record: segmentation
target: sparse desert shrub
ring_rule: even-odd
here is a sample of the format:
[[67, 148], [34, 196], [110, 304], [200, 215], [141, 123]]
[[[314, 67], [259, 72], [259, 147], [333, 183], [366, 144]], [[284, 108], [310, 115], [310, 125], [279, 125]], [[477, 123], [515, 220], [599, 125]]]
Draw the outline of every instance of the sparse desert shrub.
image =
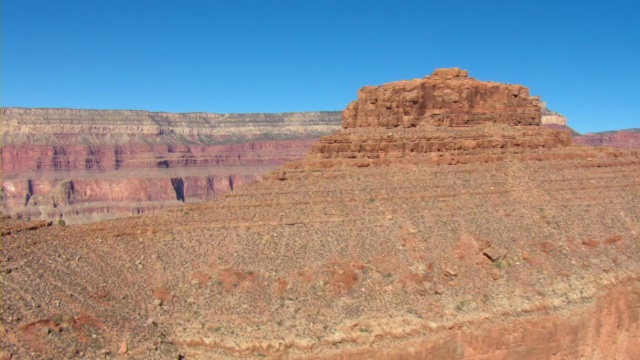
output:
[[51, 319], [54, 323], [58, 324], [62, 323], [63, 319], [63, 318], [62, 314], [56, 314], [58, 315], [54, 315]]
[[66, 221], [62, 219], [60, 219], [57, 221], [57, 225], [60, 226], [66, 226]]

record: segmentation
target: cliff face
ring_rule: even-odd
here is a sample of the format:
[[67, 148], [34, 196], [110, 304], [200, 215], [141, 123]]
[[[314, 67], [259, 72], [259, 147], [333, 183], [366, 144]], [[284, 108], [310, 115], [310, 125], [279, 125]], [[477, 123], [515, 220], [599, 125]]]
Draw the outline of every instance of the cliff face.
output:
[[[342, 112], [318, 112], [271, 114], [219, 114], [197, 113], [180, 114], [140, 111], [103, 111], [95, 110], [3, 108], [0, 129], [2, 172], [2, 212], [30, 218], [56, 220], [62, 217], [69, 223], [92, 221], [155, 211], [165, 207], [203, 201], [261, 178], [261, 174], [307, 154], [318, 138], [339, 128], [342, 115], [344, 131], [329, 139], [323, 139], [314, 150], [317, 159], [332, 159], [336, 165], [345, 159], [359, 159], [358, 167], [399, 157], [409, 161], [426, 156], [434, 163], [449, 163], [500, 160], [500, 148], [528, 149], [569, 144], [567, 134], [551, 131], [533, 132], [524, 125], [542, 124], [555, 129], [568, 129], [563, 116], [548, 109], [523, 86], [476, 81], [460, 69], [442, 69], [425, 78], [362, 88], [357, 99]], [[640, 148], [637, 132], [626, 131], [618, 133], [587, 134], [573, 138], [574, 143], [628, 149]], [[69, 183], [74, 185], [74, 198], [63, 199], [65, 192], [54, 193], [55, 189], [67, 187]], [[466, 134], [460, 138], [452, 128], [467, 128]], [[413, 127], [428, 129], [419, 135], [407, 130]], [[489, 131], [491, 126], [503, 127], [504, 132]], [[373, 128], [390, 129], [382, 133]], [[184, 183], [184, 189], [173, 185]]]
[[572, 139], [573, 143], [583, 145], [599, 147], [609, 147], [630, 150], [636, 150], [640, 149], [640, 129], [630, 129], [581, 134], [567, 126], [567, 118], [561, 114], [549, 110], [544, 103], [541, 103], [542, 110], [541, 125], [558, 130], [568, 130], [572, 132]]
[[490, 82], [481, 82], [469, 77], [466, 71], [458, 69], [438, 69], [430, 76], [419, 79], [389, 83], [384, 85], [363, 87], [358, 93], [358, 100], [349, 104], [343, 114], [343, 128], [370, 127], [392, 127], [438, 126], [467, 126], [488, 123], [515, 125], [540, 125], [539, 97], [530, 97], [528, 88], [518, 85], [508, 85]]
[[[160, 112], [105, 110], [48, 109], [2, 108], [2, 145], [20, 144], [51, 145], [57, 142], [63, 144], [67, 141], [67, 136], [77, 136], [84, 143], [95, 145], [104, 144], [108, 145], [138, 143], [149, 143], [162, 144], [177, 140], [204, 145], [210, 145], [251, 140], [293, 139], [308, 137], [316, 137], [334, 130], [339, 121], [335, 112], [320, 112], [265, 114], [230, 114], [188, 113], [180, 114]], [[62, 138], [57, 137], [62, 134], [68, 135]]]
[[541, 102], [541, 125], [550, 125], [567, 126], [567, 121], [566, 117], [559, 113], [552, 111], [545, 106], [547, 105], [543, 102]]
[[2, 108], [2, 212], [26, 217], [55, 220], [62, 218], [69, 223], [84, 222], [155, 211], [161, 208], [206, 200], [260, 178], [260, 174], [305, 155], [318, 137], [331, 132], [339, 126], [339, 112], [322, 112], [267, 114], [213, 114], [201, 113], [179, 114], [138, 111], [103, 111], [91, 110]]

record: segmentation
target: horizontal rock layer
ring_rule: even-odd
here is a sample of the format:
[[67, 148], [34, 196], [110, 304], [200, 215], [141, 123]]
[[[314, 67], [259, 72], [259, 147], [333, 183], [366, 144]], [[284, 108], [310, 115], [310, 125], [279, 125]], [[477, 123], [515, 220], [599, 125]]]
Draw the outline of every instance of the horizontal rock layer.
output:
[[312, 149], [312, 154], [308, 159], [327, 159], [344, 158], [351, 159], [422, 158], [432, 159], [443, 156], [454, 157], [461, 157], [473, 155], [499, 155], [509, 152], [514, 153], [567, 146], [571, 144], [571, 138], [568, 132], [532, 127], [512, 127], [493, 125], [485, 125], [461, 129], [453, 129], [441, 127], [434, 127], [415, 129], [397, 129], [381, 131], [373, 129], [346, 129], [329, 136], [323, 137]]
[[336, 129], [339, 124], [340, 112], [324, 112], [265, 114], [232, 114], [226, 115], [201, 113], [185, 114], [157, 113], [142, 111], [105, 111], [93, 110], [4, 108], [2, 126], [2, 196], [3, 212], [26, 218], [63, 219], [69, 223], [92, 221], [155, 211], [162, 208], [206, 200], [260, 178], [262, 173], [272, 170], [286, 162], [299, 159], [307, 153], [317, 138]]
[[541, 109], [541, 124], [544, 125], [555, 124], [553, 125], [565, 126], [567, 125], [567, 121], [566, 117], [559, 113], [552, 111], [546, 107], [546, 103], [542, 102], [540, 103]]
[[[476, 117], [471, 110], [450, 123], [384, 127], [372, 122], [324, 137], [307, 157], [270, 174], [260, 181], [206, 203], [103, 223], [65, 227], [42, 222], [23, 226], [15, 218], [4, 223], [0, 282], [8, 291], [2, 303], [0, 344], [10, 355], [61, 358], [79, 355], [92, 359], [125, 348], [135, 358], [405, 358], [482, 359], [613, 358], [632, 359], [640, 357], [640, 262], [640, 154], [636, 151], [571, 145], [569, 132], [539, 126], [540, 113], [529, 120], [501, 122], [520, 105], [514, 104], [494, 117]], [[82, 202], [88, 191], [76, 190], [75, 180], [56, 187], [68, 202]], [[187, 198], [188, 176], [173, 177], [163, 191]], [[435, 71], [431, 80], [454, 83], [467, 74], [457, 69]], [[32, 182], [26, 186], [30, 193], [45, 185]], [[402, 114], [414, 104], [398, 102]]]
[[603, 146], [629, 150], [640, 150], [640, 129], [629, 129], [627, 130], [611, 131], [596, 133], [592, 133], [576, 136], [573, 138], [575, 143], [592, 146]]
[[251, 114], [174, 113], [139, 111], [108, 110], [49, 109], [3, 108], [0, 132], [2, 136], [2, 146], [13, 144], [49, 145], [62, 144], [69, 144], [69, 136], [76, 137], [76, 143], [88, 145], [106, 144], [110, 145], [139, 143], [148, 144], [166, 144], [172, 142], [210, 145], [261, 140], [312, 138], [329, 133], [334, 130], [339, 121], [337, 112], [318, 112], [267, 114], [259, 113]]
[[530, 96], [527, 88], [523, 86], [479, 81], [468, 77], [466, 71], [455, 69], [438, 69], [430, 76], [420, 79], [394, 82], [378, 86], [365, 86], [358, 91], [358, 100], [349, 104], [343, 112], [342, 128], [367, 127], [379, 127], [452, 126], [467, 126], [488, 123], [495, 123], [513, 125], [539, 125], [541, 113], [539, 98]]
[[316, 139], [305, 139], [249, 142], [220, 145], [204, 145], [174, 142], [170, 144], [145, 144], [107, 145], [82, 145], [77, 138], [70, 137], [67, 141], [70, 145], [9, 145], [2, 147], [3, 174], [7, 177], [45, 172], [91, 171], [97, 173], [115, 170], [139, 170], [152, 168], [171, 169], [205, 167], [222, 167], [245, 166], [279, 165], [294, 158], [298, 158], [305, 154]]
[[[638, 225], [640, 221], [640, 158], [627, 155], [611, 157], [606, 149], [574, 147], [592, 153], [590, 158], [521, 161], [508, 153], [503, 161], [438, 166], [424, 161], [409, 163], [394, 161], [384, 166], [349, 166], [294, 172], [288, 177], [254, 183], [212, 201], [146, 215], [93, 224], [25, 230], [3, 238], [0, 284], [7, 289], [0, 318], [9, 336], [0, 338], [1, 345], [19, 359], [35, 352], [42, 358], [65, 359], [71, 346], [89, 358], [97, 358], [102, 350], [114, 353], [125, 340], [133, 356], [144, 358], [176, 358], [178, 353], [193, 359], [273, 358], [362, 358], [547, 359], [555, 355], [567, 358], [637, 358], [640, 326], [638, 285], [640, 241]], [[495, 262], [487, 257], [488, 249], [500, 249], [505, 256]], [[7, 230], [27, 228], [16, 224]]]

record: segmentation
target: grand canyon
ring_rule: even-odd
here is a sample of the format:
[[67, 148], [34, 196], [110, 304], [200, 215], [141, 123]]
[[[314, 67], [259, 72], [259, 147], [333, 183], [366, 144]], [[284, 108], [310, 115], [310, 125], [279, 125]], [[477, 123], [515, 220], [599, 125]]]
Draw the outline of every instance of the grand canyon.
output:
[[[2, 187], [0, 192], [3, 214], [26, 219], [50, 220], [67, 224], [84, 223], [153, 212], [166, 208], [205, 201], [254, 181], [285, 163], [298, 160], [308, 153], [318, 138], [340, 129], [341, 113], [336, 111], [270, 114], [218, 114], [196, 113], [180, 114], [138, 111], [3, 108], [0, 127]], [[607, 146], [625, 149], [640, 149], [640, 132], [631, 130], [592, 134], [573, 134], [574, 143], [597, 146]], [[541, 124], [558, 129], [570, 129], [564, 116], [549, 109], [541, 102]]]
[[[640, 359], [640, 152], [631, 147], [581, 145], [559, 114], [550, 112], [525, 86], [475, 80], [464, 69], [439, 69], [424, 78], [363, 87], [342, 113], [297, 114], [277, 127], [270, 124], [281, 115], [264, 115], [263, 122], [200, 114], [115, 113], [91, 114], [65, 110], [4, 109], [10, 120], [3, 135], [3, 204], [8, 208], [2, 222], [2, 306], [0, 336], [3, 358], [52, 358], [213, 359], [238, 358], [347, 359]], [[55, 225], [60, 215], [74, 222], [68, 212], [81, 213], [83, 203], [96, 210], [96, 200], [117, 203], [173, 202], [167, 208], [130, 217], [68, 226]], [[160, 197], [134, 179], [159, 179]], [[187, 189], [203, 187], [212, 191], [205, 198]], [[135, 168], [144, 169], [144, 175], [130, 175]], [[58, 127], [44, 131], [44, 121]]]
[[164, 208], [207, 200], [258, 179], [261, 174], [274, 169], [288, 161], [297, 160], [306, 154], [314, 141], [340, 127], [339, 112], [318, 112], [271, 114], [210, 114], [202, 113], [178, 114], [141, 111], [106, 111], [63, 109], [37, 109], [3, 108], [2, 113], [2, 213], [29, 219], [45, 219], [73, 224], [151, 212]]

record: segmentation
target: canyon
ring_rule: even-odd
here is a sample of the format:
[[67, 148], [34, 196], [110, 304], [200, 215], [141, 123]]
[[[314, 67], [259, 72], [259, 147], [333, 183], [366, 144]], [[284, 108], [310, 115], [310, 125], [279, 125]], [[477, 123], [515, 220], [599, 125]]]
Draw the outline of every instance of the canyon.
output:
[[600, 132], [596, 133], [588, 133], [574, 137], [573, 139], [574, 143], [592, 146], [603, 146], [629, 150], [635, 150], [640, 149], [640, 129], [627, 129], [625, 130]]
[[[288, 162], [299, 160], [308, 153], [319, 138], [341, 128], [341, 112], [334, 111], [268, 114], [249, 114], [173, 113], [140, 111], [3, 108], [0, 127], [2, 187], [0, 194], [3, 214], [26, 219], [40, 219], [70, 224], [85, 223], [154, 212], [167, 208], [205, 201], [260, 179], [265, 174]], [[397, 95], [392, 91], [357, 106], [351, 104], [345, 126], [359, 127], [377, 124], [392, 127], [399, 124], [411, 125], [429, 116], [429, 125], [448, 123], [457, 126], [469, 126], [498, 111], [504, 123], [512, 114], [504, 113], [505, 109], [492, 108], [482, 109], [482, 99], [473, 112], [468, 112], [470, 101], [463, 106], [465, 98], [479, 99], [478, 94], [484, 90], [487, 100], [494, 96], [509, 96], [517, 105], [513, 111], [531, 111], [527, 116], [517, 118], [526, 123], [540, 114], [541, 125], [557, 129], [569, 129], [565, 116], [547, 109], [545, 102], [539, 102], [539, 109], [523, 107], [523, 87], [499, 88], [493, 87], [465, 90], [447, 89], [448, 94], [439, 94], [437, 89], [417, 100], [415, 88]], [[631, 130], [594, 134], [573, 134], [574, 143], [595, 146], [608, 146], [630, 150], [640, 148], [640, 132]], [[453, 112], [440, 113], [436, 102], [427, 110], [424, 105], [435, 100], [459, 104]], [[408, 106], [388, 101], [398, 95]], [[376, 87], [366, 87], [361, 90], [364, 97]], [[450, 77], [456, 74], [440, 74], [435, 77]], [[495, 90], [507, 93], [494, 95]], [[409, 88], [414, 81], [405, 82]]]
[[636, 150], [640, 149], [640, 129], [628, 129], [607, 131], [581, 134], [572, 129], [568, 126], [566, 117], [547, 108], [545, 103], [541, 103], [542, 110], [541, 115], [541, 124], [554, 129], [569, 130], [572, 132], [572, 139], [573, 143], [577, 144], [602, 147], [610, 147], [629, 150]]
[[156, 211], [163, 208], [204, 201], [258, 179], [261, 175], [289, 161], [297, 160], [306, 154], [316, 138], [334, 131], [339, 125], [339, 112], [317, 112], [270, 114], [218, 114], [198, 113], [178, 114], [142, 111], [102, 111], [94, 110], [2, 108], [2, 213], [29, 219], [61, 220], [69, 224], [101, 220]]
[[207, 201], [121, 219], [61, 227], [50, 221], [4, 216], [0, 268], [3, 293], [0, 338], [4, 358], [47, 357], [51, 358], [218, 359], [236, 358], [351, 359], [635, 359], [640, 358], [640, 182], [640, 150], [574, 145], [570, 131], [542, 125], [541, 101], [523, 86], [476, 80], [460, 69], [438, 69], [425, 78], [364, 87], [342, 113], [342, 128], [319, 138], [306, 156], [267, 173], [254, 182]]

